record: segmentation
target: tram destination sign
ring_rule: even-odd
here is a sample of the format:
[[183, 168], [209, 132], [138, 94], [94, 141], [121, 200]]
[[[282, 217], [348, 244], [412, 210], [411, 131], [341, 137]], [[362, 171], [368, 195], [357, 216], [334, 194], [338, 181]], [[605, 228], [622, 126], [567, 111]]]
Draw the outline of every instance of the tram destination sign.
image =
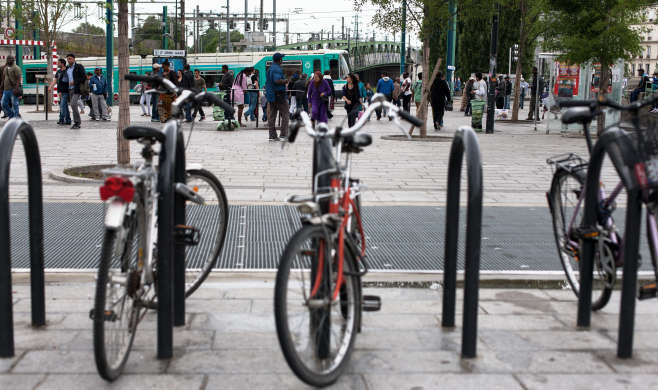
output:
[[183, 50], [170, 50], [158, 49], [154, 49], [153, 54], [154, 56], [161, 57], [185, 57], [187, 51]]

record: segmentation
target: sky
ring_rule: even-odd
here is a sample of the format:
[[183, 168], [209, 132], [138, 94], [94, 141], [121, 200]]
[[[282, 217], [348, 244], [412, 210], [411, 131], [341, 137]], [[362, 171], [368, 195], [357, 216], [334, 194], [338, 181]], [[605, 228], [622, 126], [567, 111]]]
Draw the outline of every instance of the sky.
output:
[[[371, 24], [371, 18], [378, 10], [374, 7], [370, 6], [357, 13], [354, 9], [352, 0], [331, 0], [326, 2], [302, 0], [278, 0], [276, 5], [277, 15], [281, 17], [290, 16], [290, 42], [296, 42], [298, 33], [302, 33], [301, 38], [306, 41], [309, 37], [308, 33], [318, 33], [322, 30], [326, 33], [331, 31], [332, 24], [337, 38], [341, 28], [341, 17], [345, 18], [345, 29], [355, 27], [355, 16], [358, 15], [359, 21], [359, 38], [375, 36], [379, 40], [393, 40], [393, 34], [381, 31]], [[200, 12], [225, 13], [226, 2], [222, 0], [218, 1], [198, 0], [188, 0], [185, 4], [187, 14], [199, 5]], [[100, 15], [101, 9], [95, 4], [89, 2], [82, 5], [86, 7], [86, 16], [87, 22], [96, 25], [104, 25], [104, 21]], [[142, 2], [135, 5], [135, 13], [161, 13], [164, 4], [160, 2], [146, 3]], [[228, 0], [232, 13], [244, 13], [245, 5], [243, 0]], [[277, 23], [277, 44], [282, 44], [284, 40], [285, 23]], [[248, 0], [248, 8], [250, 13], [259, 12], [260, 0]], [[271, 13], [273, 8], [273, 2], [269, 0], [264, 0], [264, 13]], [[70, 31], [86, 19], [81, 19], [68, 24], [64, 29]], [[416, 34], [411, 34], [411, 45], [417, 47], [419, 43]], [[172, 0], [172, 4], [167, 4], [169, 16], [172, 16], [175, 5]], [[238, 23], [237, 29], [243, 31], [245, 23]], [[149, 15], [139, 15], [135, 17], [143, 20]], [[397, 34], [395, 38], [399, 40], [401, 35]], [[221, 26], [225, 29], [225, 23]]]

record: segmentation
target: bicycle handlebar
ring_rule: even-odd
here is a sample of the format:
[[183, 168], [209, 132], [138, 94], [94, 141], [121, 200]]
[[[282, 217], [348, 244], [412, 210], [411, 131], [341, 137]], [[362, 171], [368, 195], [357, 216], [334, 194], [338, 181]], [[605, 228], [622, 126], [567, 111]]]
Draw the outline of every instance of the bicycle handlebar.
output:
[[169, 80], [164, 78], [161, 76], [151, 76], [132, 74], [128, 74], [124, 76], [125, 80], [131, 81], [135, 81], [146, 82], [154, 84], [165, 87], [170, 93], [178, 93], [179, 90], [174, 83]]
[[207, 102], [211, 105], [215, 105], [220, 106], [226, 113], [233, 114], [235, 110], [232, 106], [220, 99], [217, 95], [210, 93], [204, 91], [198, 94], [194, 97], [195, 103], [202, 104], [203, 102]]
[[658, 95], [647, 100], [634, 102], [627, 105], [621, 105], [611, 100], [604, 97], [594, 100], [560, 100], [557, 102], [560, 108], [569, 107], [589, 107], [592, 111], [597, 107], [607, 107], [621, 111], [636, 111], [644, 107], [658, 103]]

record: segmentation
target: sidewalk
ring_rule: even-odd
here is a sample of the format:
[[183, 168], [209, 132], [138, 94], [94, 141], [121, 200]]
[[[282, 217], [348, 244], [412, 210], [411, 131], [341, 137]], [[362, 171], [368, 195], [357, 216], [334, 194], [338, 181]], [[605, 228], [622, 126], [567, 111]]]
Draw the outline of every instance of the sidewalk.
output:
[[[634, 359], [616, 360], [616, 333], [620, 295], [617, 291], [604, 312], [593, 314], [590, 331], [576, 331], [576, 300], [571, 291], [486, 289], [480, 291], [478, 358], [469, 360], [460, 359], [461, 331], [440, 328], [441, 290], [437, 282], [431, 288], [366, 288], [363, 293], [381, 295], [382, 312], [364, 313], [363, 332], [358, 337], [348, 371], [333, 388], [340, 389], [578, 389], [604, 388], [609, 389], [652, 388], [658, 386], [658, 335], [656, 331], [658, 308], [654, 302], [639, 302], [637, 306]], [[93, 302], [93, 274], [82, 274], [72, 278], [60, 277], [60, 282], [47, 285], [47, 328], [36, 330], [29, 327], [29, 287], [22, 278], [15, 285], [15, 308], [16, 358], [0, 360], [0, 389], [100, 389], [104, 388], [203, 389], [307, 389], [290, 371], [278, 346], [272, 311], [273, 281], [265, 276], [242, 279], [216, 273], [187, 302], [187, 325], [175, 331], [175, 357], [167, 362], [155, 359], [155, 314], [150, 314], [140, 325], [125, 374], [112, 385], [106, 384], [96, 373], [93, 356], [89, 311]], [[461, 320], [461, 302], [457, 302], [458, 324]]]

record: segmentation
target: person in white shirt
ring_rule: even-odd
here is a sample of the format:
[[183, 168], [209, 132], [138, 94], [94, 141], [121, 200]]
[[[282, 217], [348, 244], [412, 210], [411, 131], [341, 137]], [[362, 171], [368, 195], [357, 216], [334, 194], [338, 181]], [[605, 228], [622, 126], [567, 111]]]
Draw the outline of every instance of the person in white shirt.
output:
[[522, 109], [524, 108], [524, 101], [526, 93], [526, 91], [529, 86], [529, 85], [525, 79], [521, 77], [520, 88], [520, 95], [519, 108]]
[[401, 90], [403, 95], [403, 110], [409, 112], [410, 112], [410, 105], [413, 94], [411, 89], [412, 85], [412, 82], [408, 72], [403, 73], [403, 81], [401, 86]]
[[486, 83], [482, 78], [482, 73], [478, 72], [477, 74], [476, 72], [476, 80], [474, 84], [473, 89], [475, 96], [476, 99], [482, 101], [486, 100], [487, 91], [487, 87]]

